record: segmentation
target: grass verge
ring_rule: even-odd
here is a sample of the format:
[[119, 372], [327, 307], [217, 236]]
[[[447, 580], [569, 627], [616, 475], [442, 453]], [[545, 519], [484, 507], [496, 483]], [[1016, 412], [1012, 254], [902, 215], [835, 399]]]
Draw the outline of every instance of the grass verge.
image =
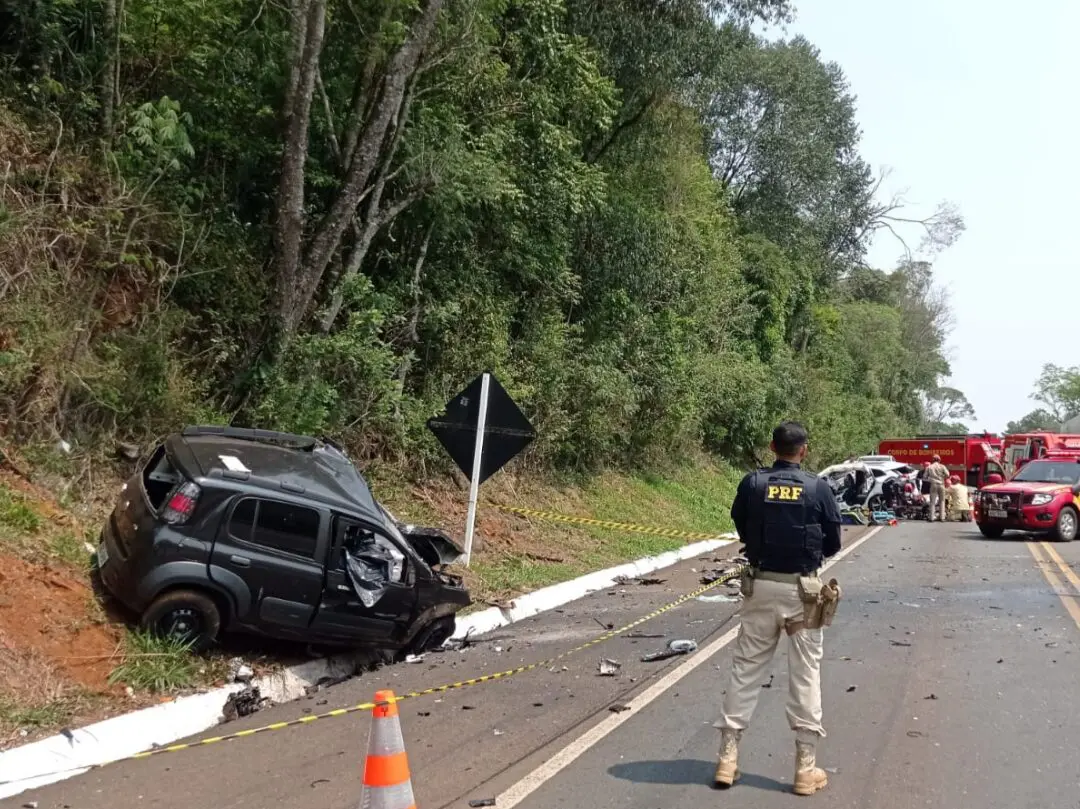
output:
[[157, 636], [143, 630], [129, 630], [124, 641], [123, 661], [109, 674], [109, 683], [119, 683], [135, 689], [157, 693], [170, 692], [190, 688], [202, 680], [204, 662], [192, 653], [189, 644]]
[[[567, 487], [529, 494], [519, 505], [577, 516], [703, 533], [723, 533], [733, 529], [728, 511], [741, 474], [726, 466], [703, 462], [698, 466], [660, 474], [630, 476], [608, 473], [580, 487]], [[677, 549], [690, 542], [697, 541], [582, 526], [570, 526], [527, 518], [531, 538], [528, 549], [510, 548], [481, 553], [472, 567], [474, 597], [481, 599], [534, 590], [593, 571], [636, 559]]]

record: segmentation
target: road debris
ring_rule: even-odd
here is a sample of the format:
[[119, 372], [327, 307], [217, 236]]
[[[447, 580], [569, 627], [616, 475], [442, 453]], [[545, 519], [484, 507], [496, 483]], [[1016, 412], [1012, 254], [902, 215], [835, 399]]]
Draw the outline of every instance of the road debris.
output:
[[242, 658], [237, 657], [230, 659], [229, 666], [229, 679], [234, 682], [248, 683], [254, 678], [254, 671], [249, 665], [245, 664]]
[[470, 800], [468, 806], [477, 809], [483, 807], [492, 807], [496, 806], [496, 798], [486, 798], [482, 799]]
[[594, 616], [593, 620], [601, 626], [605, 630], [609, 631], [614, 629], [614, 623], [606, 623], [602, 621]]
[[659, 585], [665, 583], [666, 579], [659, 578], [653, 577], [645, 577], [638, 579], [638, 584], [645, 586], [650, 586]]
[[705, 603], [737, 603], [742, 600], [741, 596], [737, 594], [733, 595], [721, 595], [706, 595], [698, 596], [696, 600]]
[[424, 654], [414, 655], [416, 654], [410, 654], [405, 657], [404, 662], [410, 664], [418, 664], [423, 662], [425, 657]]
[[641, 658], [641, 662], [653, 662], [667, 659], [672, 657], [689, 654], [697, 650], [697, 645], [696, 641], [689, 639], [671, 640], [665, 650], [648, 654]]
[[766, 689], [771, 689], [773, 684], [774, 679], [774, 675], [770, 674], [768, 682], [762, 684], [761, 688]]
[[615, 713], [620, 713], [630, 711], [632, 707], [622, 704], [614, 705], [609, 708], [609, 711]]
[[939, 698], [933, 693], [932, 693], [925, 697], [923, 698], [926, 700], [936, 700]]
[[890, 645], [898, 647], [910, 647], [913, 645], [909, 642], [893, 640], [890, 640]]
[[913, 730], [907, 732], [907, 736], [913, 738], [918, 738], [926, 736], [923, 732]]
[[852, 685], [846, 689], [847, 694], [848, 693], [852, 693], [852, 692], [856, 691], [857, 687], [858, 686]]
[[269, 698], [262, 697], [257, 686], [248, 686], [242, 690], [231, 694], [224, 704], [222, 714], [224, 723], [230, 722], [242, 717], [252, 715], [270, 703]]
[[665, 637], [665, 633], [652, 633], [630, 632], [623, 636], [627, 639], [660, 639]]
[[617, 675], [621, 668], [621, 663], [611, 659], [604, 658], [599, 661], [598, 668], [598, 672], [600, 676], [613, 676]]

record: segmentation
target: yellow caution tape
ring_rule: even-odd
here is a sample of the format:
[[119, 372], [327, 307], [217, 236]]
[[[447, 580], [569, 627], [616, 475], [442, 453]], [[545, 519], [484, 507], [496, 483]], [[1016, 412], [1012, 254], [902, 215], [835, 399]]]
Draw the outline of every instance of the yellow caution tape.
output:
[[518, 507], [495, 506], [503, 511], [533, 518], [555, 522], [584, 525], [664, 537], [705, 540], [726, 538], [735, 536], [721, 532], [711, 533], [693, 532], [642, 525], [566, 515], [550, 512]]
[[[396, 698], [398, 702], [460, 689], [508, 678], [523, 673], [549, 667], [556, 663], [632, 630], [645, 623], [739, 576], [744, 566], [740, 566], [709, 583], [619, 628], [608, 631], [598, 637], [553, 657], [505, 671], [497, 672], [401, 695]], [[153, 748], [113, 762], [50, 773], [40, 773], [13, 780], [22, 781], [56, 774], [101, 768], [120, 761], [144, 759], [165, 753], [171, 753], [246, 738], [263, 733], [306, 725], [318, 720], [344, 716], [373, 709], [378, 703], [367, 702], [310, 715], [223, 735], [205, 738], [197, 741]]]

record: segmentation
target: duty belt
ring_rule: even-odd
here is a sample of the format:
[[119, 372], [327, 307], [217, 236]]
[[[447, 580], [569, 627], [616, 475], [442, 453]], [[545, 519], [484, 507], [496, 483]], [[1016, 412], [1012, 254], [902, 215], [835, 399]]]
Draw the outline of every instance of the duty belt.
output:
[[816, 570], [806, 574], [796, 573], [783, 573], [761, 570], [753, 567], [752, 572], [752, 578], [759, 580], [771, 581], [789, 584], [797, 584], [799, 578], [804, 575], [812, 577], [816, 577], [819, 573]]

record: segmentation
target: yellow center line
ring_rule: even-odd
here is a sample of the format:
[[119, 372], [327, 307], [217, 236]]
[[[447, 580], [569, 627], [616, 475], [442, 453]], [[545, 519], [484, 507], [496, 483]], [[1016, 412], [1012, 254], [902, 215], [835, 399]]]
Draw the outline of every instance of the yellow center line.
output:
[[1080, 628], [1080, 607], [1077, 603], [1073, 593], [1069, 591], [1055, 571], [1054, 563], [1044, 558], [1040, 549], [1040, 545], [1047, 550], [1053, 551], [1045, 543], [1027, 542], [1027, 546], [1044, 576], [1058, 596], [1066, 610], [1073, 619], [1075, 624]]
[[1080, 594], [1080, 578], [1077, 574], [1060, 555], [1058, 551], [1054, 548], [1052, 544], [1045, 542], [1041, 542], [1041, 547], [1057, 565], [1068, 580]]

